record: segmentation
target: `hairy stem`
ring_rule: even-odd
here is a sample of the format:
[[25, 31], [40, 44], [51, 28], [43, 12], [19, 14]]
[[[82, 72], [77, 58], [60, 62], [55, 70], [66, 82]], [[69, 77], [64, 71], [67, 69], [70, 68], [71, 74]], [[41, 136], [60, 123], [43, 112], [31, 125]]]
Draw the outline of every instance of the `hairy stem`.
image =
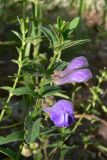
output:
[[80, 118], [84, 119], [82, 118], [89, 119], [94, 119], [100, 122], [106, 126], [107, 128], [107, 121], [104, 120], [94, 115], [84, 114], [76, 114], [75, 117], [78, 118], [82, 119]]
[[[19, 66], [16, 78], [13, 85], [12, 90], [15, 89], [19, 79], [21, 71], [22, 66], [21, 61], [22, 63], [22, 52], [20, 51], [18, 60], [19, 62]], [[8, 106], [8, 104], [13, 96], [14, 94], [11, 92], [9, 92], [9, 95], [5, 104], [2, 111], [1, 110], [0, 118], [0, 122], [1, 122], [4, 116], [6, 110]], [[25, 48], [23, 46], [22, 44], [22, 48]]]
[[48, 67], [48, 69], [52, 69], [51, 68], [55, 62], [57, 58], [59, 52], [58, 51], [54, 51], [54, 54], [52, 58], [51, 57], [51, 62]]

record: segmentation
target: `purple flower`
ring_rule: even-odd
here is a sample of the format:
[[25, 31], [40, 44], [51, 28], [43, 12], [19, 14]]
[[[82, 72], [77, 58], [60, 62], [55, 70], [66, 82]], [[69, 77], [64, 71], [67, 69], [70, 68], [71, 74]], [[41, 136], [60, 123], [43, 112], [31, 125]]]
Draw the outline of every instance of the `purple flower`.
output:
[[59, 101], [55, 103], [52, 107], [48, 107], [43, 110], [48, 113], [49, 113], [50, 117], [50, 118], [54, 123], [56, 126], [61, 127], [69, 127], [74, 121], [74, 112], [73, 105], [70, 101], [66, 100], [59, 100]]
[[60, 71], [56, 71], [53, 76], [54, 83], [57, 85], [61, 85], [69, 83], [74, 83], [78, 82], [76, 83], [84, 82], [88, 81], [92, 76], [92, 74], [90, 70], [85, 67], [88, 67], [88, 63], [85, 57], [81, 56], [80, 57], [74, 58], [68, 65], [65, 69], [66, 70]]

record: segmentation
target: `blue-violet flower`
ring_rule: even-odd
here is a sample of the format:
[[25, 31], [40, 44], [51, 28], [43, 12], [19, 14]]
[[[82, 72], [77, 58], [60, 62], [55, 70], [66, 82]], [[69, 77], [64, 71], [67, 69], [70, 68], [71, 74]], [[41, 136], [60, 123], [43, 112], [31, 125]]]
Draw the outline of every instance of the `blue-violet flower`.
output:
[[72, 102], [71, 102], [67, 100], [59, 100], [59, 101], [55, 103], [52, 107], [48, 107], [43, 110], [48, 113], [50, 115], [50, 119], [53, 121], [56, 126], [61, 127], [69, 127], [74, 121], [74, 111]]
[[88, 81], [92, 76], [92, 74], [90, 70], [85, 67], [88, 67], [88, 63], [85, 57], [83, 56], [79, 56], [81, 57], [74, 58], [63, 71], [56, 71], [53, 76], [54, 83], [57, 85], [61, 85], [69, 83], [74, 83], [78, 82], [76, 83], [84, 82]]

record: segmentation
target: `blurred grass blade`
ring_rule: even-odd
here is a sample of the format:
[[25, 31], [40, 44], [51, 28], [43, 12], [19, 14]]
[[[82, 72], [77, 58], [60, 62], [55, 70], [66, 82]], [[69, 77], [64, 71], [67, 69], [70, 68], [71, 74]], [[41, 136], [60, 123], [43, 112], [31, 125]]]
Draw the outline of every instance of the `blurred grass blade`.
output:
[[4, 137], [2, 136], [0, 136], [0, 145], [1, 145], [13, 142], [22, 141], [23, 139], [23, 133], [21, 132], [14, 132]]
[[16, 160], [17, 158], [17, 153], [16, 155], [15, 151], [13, 151], [9, 148], [1, 148], [0, 146], [0, 153], [2, 153], [7, 156], [12, 160]]

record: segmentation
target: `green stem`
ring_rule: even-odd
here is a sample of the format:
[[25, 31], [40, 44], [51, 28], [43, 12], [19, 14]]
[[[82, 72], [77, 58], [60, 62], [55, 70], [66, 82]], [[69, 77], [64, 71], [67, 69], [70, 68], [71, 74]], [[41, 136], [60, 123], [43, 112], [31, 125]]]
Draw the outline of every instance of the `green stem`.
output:
[[[23, 32], [21, 29], [22, 35], [22, 44], [20, 50], [17, 52], [19, 52], [18, 65], [18, 70], [16, 78], [13, 85], [12, 89], [13, 91], [16, 87], [17, 83], [18, 83], [21, 72], [22, 66], [22, 61], [24, 56], [23, 53], [25, 52], [23, 52], [25, 48], [26, 33], [25, 32], [25, 25], [26, 24], [22, 23], [23, 27]], [[9, 94], [5, 104], [4, 105], [2, 112], [1, 110], [0, 119], [0, 123], [2, 121], [3, 117], [8, 106], [8, 104], [13, 96], [14, 94], [11, 92], [9, 92]]]
[[0, 131], [2, 129], [7, 129], [17, 126], [24, 124], [22, 123], [24, 122], [21, 122], [7, 126], [0, 127]]
[[105, 29], [106, 20], [107, 16], [107, 0], [105, 0], [105, 4], [103, 13], [102, 24], [103, 28]]
[[80, 2], [78, 14], [80, 17], [81, 18], [83, 14], [84, 8], [84, 0], [80, 0]]
[[58, 61], [59, 57], [58, 58], [56, 57], [60, 54], [57, 54], [60, 52], [56, 51], [55, 50], [54, 55], [51, 59], [52, 59], [50, 65], [49, 63], [48, 69], [52, 69], [51, 68], [55, 62], [56, 58]]
[[26, 8], [26, 4], [24, 0], [23, 5], [23, 9], [22, 7], [23, 11], [22, 9], [23, 19], [25, 19]]
[[[21, 61], [22, 63], [22, 51], [21, 53], [20, 51], [18, 60], [19, 62], [19, 66], [17, 74], [17, 76], [13, 85], [12, 90], [15, 89], [19, 79], [21, 71], [22, 66]], [[11, 92], [9, 92], [9, 96], [8, 97], [5, 105], [2, 111], [1, 110], [0, 118], [0, 122], [1, 122], [5, 113], [7, 106], [8, 108], [8, 103], [9, 103], [11, 98], [12, 98], [14, 94]], [[22, 48], [23, 48], [23, 47], [22, 46]]]
[[39, 109], [40, 109], [40, 105], [41, 101], [39, 98], [36, 100], [36, 105], [34, 106], [34, 110], [32, 114], [32, 117], [35, 118], [37, 114]]
[[86, 109], [82, 116], [81, 117], [77, 122], [73, 129], [72, 128], [72, 133], [74, 133], [80, 124], [84, 117], [85, 113], [86, 112], [90, 109], [91, 105], [89, 105]]
[[38, 55], [39, 53], [39, 52], [41, 37], [41, 28], [40, 30], [41, 25], [42, 13], [42, 7], [40, 1], [41, 0], [36, 0], [36, 1], [34, 4], [32, 1], [32, 13], [33, 17], [32, 26], [32, 36], [35, 37], [34, 46], [34, 50], [33, 55], [35, 59]]
[[58, 52], [57, 62], [58, 61], [59, 61], [61, 57], [61, 52]]

